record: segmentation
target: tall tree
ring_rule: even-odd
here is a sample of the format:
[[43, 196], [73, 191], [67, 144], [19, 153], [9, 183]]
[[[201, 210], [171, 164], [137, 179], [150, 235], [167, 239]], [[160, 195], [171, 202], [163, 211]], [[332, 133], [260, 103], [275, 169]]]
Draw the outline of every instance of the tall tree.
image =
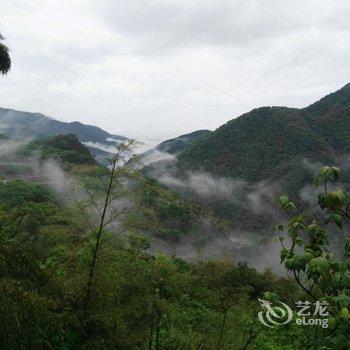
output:
[[[138, 158], [134, 155], [130, 155], [131, 148], [133, 144], [134, 140], [129, 140], [117, 146], [117, 153], [109, 160], [110, 162], [108, 169], [95, 168], [93, 174], [98, 181], [101, 188], [102, 196], [99, 198], [89, 184], [83, 185], [87, 195], [87, 207], [93, 210], [97, 216], [97, 227], [90, 220], [92, 213], [85, 217], [91, 229], [92, 233], [88, 240], [91, 256], [88, 272], [88, 276], [85, 290], [85, 294], [83, 303], [84, 319], [89, 308], [91, 299], [98, 258], [106, 229], [110, 225], [117, 221], [121, 220], [129, 210], [128, 206], [121, 202], [125, 199], [126, 193], [123, 182], [131, 176], [134, 164]], [[84, 212], [84, 208], [80, 207], [81, 211]], [[123, 231], [120, 227], [118, 231]]]
[[3, 74], [7, 74], [9, 71], [11, 67], [11, 60], [8, 47], [1, 42], [2, 40], [3, 42], [4, 38], [0, 33], [0, 72]]

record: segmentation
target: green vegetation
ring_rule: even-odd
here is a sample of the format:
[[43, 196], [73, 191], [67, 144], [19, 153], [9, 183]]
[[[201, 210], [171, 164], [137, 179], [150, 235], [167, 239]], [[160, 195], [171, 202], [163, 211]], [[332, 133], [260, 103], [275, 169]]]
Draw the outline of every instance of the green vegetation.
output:
[[287, 297], [297, 297], [297, 287], [288, 280], [277, 278], [269, 272], [261, 274], [244, 265], [236, 265], [227, 260], [190, 264], [178, 258], [161, 255], [153, 256], [146, 252], [150, 244], [144, 237], [134, 234], [129, 235], [128, 241], [124, 243], [107, 231], [102, 232], [97, 261], [94, 271], [88, 303], [86, 297], [86, 285], [91, 267], [91, 258], [96, 237], [81, 220], [78, 225], [65, 213], [65, 222], [59, 217], [63, 214], [43, 212], [38, 212], [43, 214], [41, 220], [34, 220], [30, 213], [21, 220], [23, 214], [13, 209], [9, 212], [1, 210], [0, 273], [0, 345], [1, 349], [135, 349], [196, 349], [200, 347], [207, 349], [248, 349], [293, 349], [297, 346], [306, 348], [308, 337], [293, 326], [282, 328], [278, 332], [264, 328], [257, 320], [258, 304], [256, 299], [269, 289]]
[[302, 159], [307, 158], [314, 161], [328, 159], [330, 147], [321, 137], [309, 128], [298, 110], [279, 107], [263, 107], [255, 110], [229, 122], [218, 129], [208, 137], [191, 146], [179, 155], [181, 167], [201, 168], [213, 174], [243, 178], [252, 181], [257, 181], [265, 179], [279, 179], [288, 173], [288, 177], [293, 177], [294, 166], [291, 169], [291, 162], [298, 158], [300, 162], [299, 167]]
[[161, 186], [156, 180], [145, 178], [138, 183], [137, 191], [135, 191], [135, 201], [140, 210], [130, 215], [130, 225], [137, 229], [142, 229], [154, 236], [158, 236], [164, 238], [176, 239], [189, 232], [195, 229], [200, 208], [195, 204], [181, 197], [179, 193], [172, 191]]
[[173, 139], [167, 140], [159, 144], [156, 148], [156, 150], [158, 150], [162, 152], [166, 152], [172, 154], [176, 154], [182, 151], [188, 147], [191, 144], [203, 139], [211, 133], [211, 131], [209, 130], [198, 130], [191, 133], [179, 136], [179, 137]]
[[[160, 237], [175, 238], [189, 229], [196, 229], [196, 221], [200, 209], [197, 205], [162, 187], [154, 180], [146, 179], [134, 170], [135, 157], [122, 158], [130, 144], [122, 144], [108, 169], [93, 165], [79, 175], [85, 194], [76, 204], [57, 206], [55, 196], [43, 187], [17, 180], [2, 184], [0, 195], [3, 204], [0, 208], [0, 349], [239, 349], [273, 350], [282, 349], [319, 349], [331, 342], [338, 344], [347, 335], [347, 272], [339, 277], [347, 263], [340, 263], [323, 249], [324, 239], [319, 240], [319, 229], [306, 227], [317, 239], [306, 248], [312, 251], [314, 262], [299, 258], [294, 248], [282, 250], [282, 258], [288, 268], [296, 271], [297, 280], [276, 276], [270, 270], [260, 273], [243, 263], [236, 264], [230, 259], [189, 263], [177, 257], [149, 253], [150, 242], [144, 233], [151, 233]], [[310, 293], [300, 276], [301, 271], [306, 271], [304, 260], [312, 273], [305, 277], [316, 279], [320, 285], [317, 297], [327, 297], [332, 285], [321, 280], [329, 277], [337, 283], [334, 302], [343, 305], [331, 322], [333, 330], [298, 326], [293, 322], [270, 329], [259, 322], [257, 315], [261, 309], [258, 298], [266, 299], [275, 295], [290, 305], [299, 300], [308, 300]], [[338, 191], [320, 195], [320, 204], [329, 209], [329, 222], [335, 222], [342, 228], [340, 216], [349, 199], [345, 193]], [[324, 168], [317, 182], [322, 183], [338, 179], [338, 169]], [[294, 233], [297, 216], [288, 226], [292, 238], [300, 245]], [[287, 196], [282, 196], [281, 202], [284, 208], [295, 208]], [[228, 209], [223, 206], [221, 215], [225, 217]]]
[[[281, 254], [281, 259], [287, 269], [292, 272], [297, 282], [311, 300], [320, 300], [328, 303], [331, 316], [329, 320], [330, 336], [319, 343], [319, 348], [332, 349], [345, 350], [350, 348], [350, 265], [349, 261], [350, 251], [350, 240], [346, 238], [343, 252], [332, 252], [329, 248], [329, 238], [326, 230], [331, 225], [335, 225], [339, 230], [343, 229], [344, 221], [350, 219], [350, 196], [346, 191], [334, 188], [330, 191], [330, 186], [339, 180], [340, 172], [338, 168], [326, 166], [321, 168], [320, 174], [315, 181], [316, 187], [323, 186], [323, 191], [318, 194], [318, 203], [324, 215], [319, 215], [309, 218], [307, 214], [299, 214], [292, 216], [286, 226], [279, 226], [280, 231], [287, 230], [290, 241], [290, 245], [284, 244], [283, 236], [279, 236], [283, 247]], [[282, 195], [279, 200], [282, 208], [290, 212], [296, 211], [296, 207], [287, 195]]]
[[[214, 132], [200, 131], [163, 143], [158, 149], [179, 155], [180, 170], [201, 169], [215, 174], [243, 178], [249, 181], [270, 180], [280, 182], [287, 193], [280, 197], [279, 204], [290, 216], [287, 223], [278, 226], [282, 262], [292, 277], [279, 277], [267, 269], [263, 273], [233, 259], [208, 260], [191, 263], [178, 257], [150, 253], [151, 243], [149, 235], [170, 241], [195, 231], [202, 235], [199, 218], [212, 216], [223, 227], [229, 223], [249, 231], [263, 230], [273, 218], [265, 214], [255, 216], [237, 204], [220, 200], [205, 206], [164, 187], [135, 170], [136, 156], [127, 157], [133, 142], [129, 140], [119, 145], [117, 154], [110, 159], [109, 168], [98, 165], [89, 151], [73, 133], [32, 141], [20, 152], [23, 157], [38, 153], [42, 160], [54, 158], [64, 165], [76, 182], [78, 192], [74, 201], [58, 201], [54, 192], [43, 186], [18, 179], [0, 181], [0, 349], [48, 349], [67, 350], [71, 349], [210, 350], [345, 350], [350, 349], [350, 240], [346, 238], [343, 252], [332, 252], [329, 246], [332, 225], [342, 232], [350, 219], [350, 195], [344, 187], [336, 188], [341, 173], [337, 167], [323, 167], [314, 183], [319, 190], [318, 199], [319, 208], [306, 213], [297, 210], [298, 203], [290, 199], [311, 177], [301, 166], [303, 158], [316, 162], [335, 161], [350, 151], [349, 95], [350, 84], [341, 90], [302, 110], [279, 107], [260, 108], [226, 124]], [[329, 305], [329, 328], [297, 326], [294, 312], [291, 316], [292, 322], [279, 324], [270, 328], [259, 322], [260, 298], [272, 304], [280, 300], [291, 306], [298, 301], [326, 301]], [[23, 121], [22, 129], [17, 134], [16, 122], [9, 127], [9, 131], [21, 136], [66, 133], [67, 129], [76, 131], [81, 140], [97, 133], [95, 141], [105, 141], [110, 135], [100, 129], [78, 123], [58, 123], [35, 113], [24, 118], [19, 111], [14, 115]], [[0, 72], [5, 75], [11, 67], [11, 61], [0, 34]], [[5, 121], [12, 114], [0, 109]], [[258, 246], [256, 252], [258, 258], [264, 247]], [[30, 126], [34, 119], [38, 122], [32, 130]], [[0, 134], [1, 142], [7, 140]]]
[[95, 164], [95, 161], [88, 148], [79, 141], [76, 136], [72, 134], [66, 135], [60, 135], [42, 139], [37, 139], [32, 141], [27, 144], [23, 151], [22, 150], [23, 155], [28, 155], [32, 154], [36, 152], [40, 153], [41, 159], [55, 158], [66, 164]]
[[2, 42], [4, 39], [4, 38], [0, 33], [0, 72], [3, 74], [7, 74], [9, 71], [11, 67], [11, 58], [10, 58], [7, 46], [2, 43]]
[[27, 181], [19, 180], [13, 180], [6, 182], [0, 182], [0, 201], [3, 205], [7, 206], [12, 207], [24, 206], [31, 203], [55, 203], [55, 197], [52, 191], [43, 186], [33, 183]]
[[228, 122], [203, 139], [187, 147], [179, 156], [181, 170], [186, 169], [198, 169], [207, 171], [213, 174], [242, 178], [251, 181], [256, 181], [269, 179], [282, 182], [292, 192], [300, 189], [300, 185], [305, 183], [307, 173], [300, 171], [302, 159], [307, 159], [314, 162], [335, 162], [337, 156], [350, 151], [350, 123], [349, 119], [350, 85], [347, 85], [340, 90], [324, 98], [307, 108], [301, 109], [296, 109], [284, 107], [265, 107], [256, 109]]
[[95, 126], [87, 125], [76, 121], [72, 122], [65, 122], [59, 121], [39, 113], [33, 113], [4, 108], [0, 108], [0, 130], [5, 133], [8, 137], [21, 141], [29, 139], [40, 138], [51, 136], [74, 134], [82, 142], [101, 143], [107, 145], [114, 146], [114, 141], [107, 141], [110, 139], [122, 141], [126, 141], [125, 137], [118, 135], [111, 134]]

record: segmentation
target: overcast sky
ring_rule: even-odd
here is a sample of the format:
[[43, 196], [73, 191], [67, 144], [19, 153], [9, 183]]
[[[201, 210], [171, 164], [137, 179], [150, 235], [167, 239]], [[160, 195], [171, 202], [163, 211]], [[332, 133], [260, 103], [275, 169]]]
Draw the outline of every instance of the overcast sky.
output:
[[0, 79], [0, 106], [27, 111], [40, 112], [64, 121], [79, 121], [99, 126], [113, 133], [155, 142], [199, 129], [214, 128], [235, 117], [256, 107], [267, 105], [305, 106], [326, 94], [341, 87], [350, 81], [350, 1], [346, 0], [291, 0], [86, 0], [0, 0], [0, 30], [12, 52], [13, 68], [9, 75]]

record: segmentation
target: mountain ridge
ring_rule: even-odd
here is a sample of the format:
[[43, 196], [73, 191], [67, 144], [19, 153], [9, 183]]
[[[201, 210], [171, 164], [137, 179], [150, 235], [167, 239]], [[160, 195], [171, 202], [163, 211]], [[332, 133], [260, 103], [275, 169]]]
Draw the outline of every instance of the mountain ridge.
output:
[[188, 145], [197, 140], [201, 139], [206, 136], [213, 132], [207, 129], [199, 129], [201, 130], [192, 131], [194, 132], [184, 134], [174, 138], [166, 140], [162, 142], [155, 147], [156, 150], [172, 154], [176, 154], [180, 152], [185, 149]]
[[[209, 172], [215, 175], [237, 177], [252, 181], [260, 181], [266, 179], [280, 179], [286, 172], [286, 168], [298, 158], [305, 158], [315, 162], [335, 162], [337, 155], [350, 151], [350, 108], [350, 83], [339, 90], [304, 108], [293, 108], [281, 106], [261, 107], [255, 109], [229, 121], [218, 128], [205, 138], [190, 145], [178, 154], [179, 166], [182, 171], [189, 170], [201, 170]], [[295, 171], [295, 165], [291, 174]]]
[[21, 111], [9, 108], [4, 108], [0, 107], [0, 131], [9, 137], [22, 139], [23, 138], [52, 136], [62, 134], [68, 134], [73, 133], [83, 142], [101, 142], [109, 144], [108, 138], [115, 138], [118, 140], [126, 140], [127, 137], [120, 135], [112, 134], [99, 127], [87, 124], [84, 124], [78, 121], [68, 122], [60, 121], [44, 114], [35, 112], [29, 112]]

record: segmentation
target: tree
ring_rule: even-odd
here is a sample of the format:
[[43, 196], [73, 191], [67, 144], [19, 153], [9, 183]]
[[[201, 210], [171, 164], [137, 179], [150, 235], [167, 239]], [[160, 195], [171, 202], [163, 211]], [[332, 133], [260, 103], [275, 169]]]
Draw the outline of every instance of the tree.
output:
[[[311, 220], [305, 213], [293, 215], [286, 225], [281, 225], [277, 228], [282, 231], [286, 230], [290, 241], [290, 245], [285, 244], [282, 235], [280, 241], [282, 245], [281, 259], [287, 269], [292, 272], [297, 282], [302, 289], [311, 299], [324, 301], [328, 303], [331, 317], [328, 322], [330, 331], [329, 340], [326, 344], [330, 349], [348, 349], [350, 344], [350, 268], [349, 259], [343, 255], [350, 255], [350, 239], [346, 238], [344, 254], [330, 252], [327, 230], [331, 231], [329, 225], [334, 224], [339, 230], [343, 230], [344, 220], [350, 219], [350, 198], [348, 193], [341, 189], [334, 188], [333, 184], [337, 182], [340, 176], [340, 170], [335, 167], [323, 166], [315, 182], [316, 188], [323, 184], [323, 190], [318, 195], [318, 202], [321, 212], [316, 214]], [[286, 194], [278, 199], [283, 209], [289, 212], [294, 212], [298, 209]]]
[[[98, 190], [91, 188], [91, 178], [89, 178], [89, 183], [83, 184], [87, 195], [87, 200], [82, 207], [80, 204], [81, 211], [85, 216], [91, 231], [91, 233], [87, 238], [89, 249], [90, 259], [87, 278], [82, 307], [83, 311], [83, 319], [85, 319], [89, 310], [91, 301], [99, 254], [105, 237], [108, 236], [106, 231], [107, 227], [116, 221], [120, 221], [128, 211], [128, 206], [121, 202], [125, 197], [126, 193], [123, 181], [130, 176], [137, 157], [133, 155], [129, 156], [133, 140], [128, 141], [117, 146], [117, 154], [110, 159], [110, 165], [107, 169], [98, 167], [93, 169], [93, 176], [97, 179], [102, 195], [98, 193]], [[97, 215], [97, 225], [90, 219]], [[86, 215], [86, 209], [91, 212]]]
[[0, 206], [0, 348], [4, 350], [30, 348], [40, 349], [49, 348], [74, 348], [76, 329], [73, 315], [69, 310], [69, 306], [64, 303], [62, 296], [63, 290], [48, 269], [44, 268], [40, 247], [37, 243], [40, 238], [40, 229], [51, 220], [56, 211], [52, 204], [40, 203], [30, 203], [23, 207], [15, 207], [11, 208]]
[[7, 74], [9, 71], [11, 67], [11, 60], [8, 47], [1, 42], [2, 40], [3, 42], [4, 38], [0, 33], [0, 72], [3, 74]]

